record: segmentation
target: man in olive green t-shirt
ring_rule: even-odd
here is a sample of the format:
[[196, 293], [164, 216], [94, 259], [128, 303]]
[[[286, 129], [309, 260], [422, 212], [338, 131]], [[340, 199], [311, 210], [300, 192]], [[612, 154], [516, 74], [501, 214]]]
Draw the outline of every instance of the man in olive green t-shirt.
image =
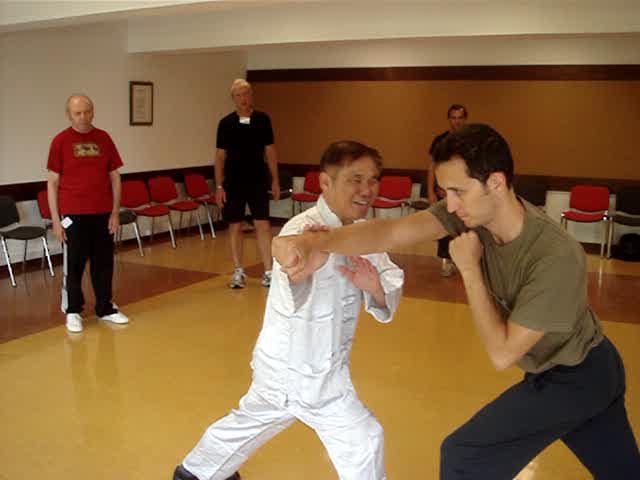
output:
[[446, 190], [446, 198], [429, 209], [402, 218], [374, 220], [330, 231], [313, 232], [295, 237], [279, 237], [272, 244], [273, 255], [290, 276], [303, 269], [310, 252], [320, 250], [352, 255], [391, 250], [397, 247], [453, 235], [450, 253], [461, 274], [475, 327], [496, 369], [503, 370], [515, 364], [525, 371], [524, 379], [503, 393], [445, 439], [441, 448], [440, 479], [493, 480], [511, 479], [548, 445], [560, 438], [596, 478], [626, 480], [637, 477], [640, 471], [640, 455], [624, 406], [625, 376], [622, 361], [613, 344], [603, 335], [600, 321], [587, 304], [587, 278], [584, 251], [578, 243], [536, 208], [516, 196], [512, 187], [513, 162], [508, 144], [496, 131], [485, 125], [471, 123], [448, 136], [437, 148], [434, 157], [438, 182]]

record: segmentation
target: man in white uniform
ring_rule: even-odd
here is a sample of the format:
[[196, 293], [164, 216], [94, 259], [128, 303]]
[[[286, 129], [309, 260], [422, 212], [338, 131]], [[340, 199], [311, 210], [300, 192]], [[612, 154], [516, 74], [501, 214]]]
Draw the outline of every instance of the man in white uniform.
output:
[[[299, 419], [315, 431], [326, 448], [341, 480], [385, 480], [383, 430], [378, 421], [359, 399], [350, 378], [349, 359], [359, 311], [363, 300], [367, 311], [382, 323], [390, 322], [399, 302], [404, 275], [385, 253], [354, 257], [318, 252], [309, 260], [306, 269], [289, 278], [274, 261], [272, 282], [268, 296], [263, 327], [252, 356], [253, 380], [248, 392], [240, 401], [238, 409], [211, 425], [196, 446], [176, 469], [173, 480], [221, 480], [239, 477], [237, 470], [257, 448]], [[331, 144], [322, 156], [320, 181], [323, 193], [316, 206], [294, 217], [282, 228], [281, 235], [299, 234], [311, 226], [335, 228], [363, 219], [377, 194], [382, 160], [376, 150], [356, 142], [344, 141]]]

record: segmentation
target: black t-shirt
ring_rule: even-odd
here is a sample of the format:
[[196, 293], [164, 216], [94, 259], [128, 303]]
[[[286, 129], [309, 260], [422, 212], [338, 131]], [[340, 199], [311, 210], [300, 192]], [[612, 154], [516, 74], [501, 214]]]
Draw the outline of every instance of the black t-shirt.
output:
[[[435, 151], [440, 142], [443, 141], [450, 133], [449, 129], [441, 134], [435, 137], [430, 146], [429, 151], [430, 156], [433, 158]], [[434, 176], [434, 190], [439, 198], [444, 198], [443, 192], [438, 192], [439, 186]], [[434, 168], [433, 162], [431, 168]]]
[[252, 184], [258, 182], [268, 182], [269, 177], [268, 170], [265, 160], [265, 147], [274, 143], [274, 137], [270, 119], [266, 113], [254, 110], [249, 118], [249, 123], [241, 123], [240, 118], [237, 112], [233, 112], [220, 120], [217, 131], [216, 147], [226, 151], [224, 170], [225, 184], [246, 184], [249, 178]]

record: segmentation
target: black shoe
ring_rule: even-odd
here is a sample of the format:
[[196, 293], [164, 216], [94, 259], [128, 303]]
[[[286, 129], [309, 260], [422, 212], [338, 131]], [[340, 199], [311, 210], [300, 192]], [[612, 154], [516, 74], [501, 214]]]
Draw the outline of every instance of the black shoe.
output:
[[178, 465], [175, 470], [174, 473], [173, 480], [198, 480], [197, 477], [192, 474], [181, 465]]
[[[181, 465], [178, 465], [175, 470], [173, 480], [198, 480], [197, 477], [192, 474]], [[232, 476], [228, 477], [227, 480], [241, 480], [239, 472], [235, 472]]]

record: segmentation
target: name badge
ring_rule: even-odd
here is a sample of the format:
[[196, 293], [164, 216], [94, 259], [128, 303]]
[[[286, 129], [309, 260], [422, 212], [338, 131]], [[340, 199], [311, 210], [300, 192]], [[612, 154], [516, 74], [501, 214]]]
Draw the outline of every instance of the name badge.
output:
[[249, 125], [251, 120], [250, 117], [239, 117], [239, 123]]

